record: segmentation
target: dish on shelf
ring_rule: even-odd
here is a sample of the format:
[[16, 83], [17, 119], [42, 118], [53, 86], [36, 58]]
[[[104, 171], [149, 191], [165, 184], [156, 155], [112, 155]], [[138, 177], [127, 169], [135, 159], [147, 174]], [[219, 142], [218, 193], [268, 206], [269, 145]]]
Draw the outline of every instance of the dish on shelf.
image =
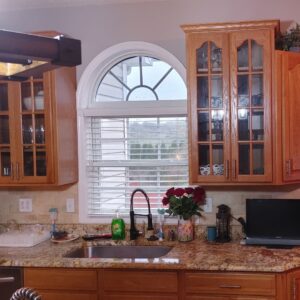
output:
[[77, 239], [80, 237], [78, 234], [68, 234], [68, 235], [56, 238], [51, 237], [51, 241], [55, 243], [64, 243], [76, 240]]
[[[44, 108], [44, 96], [42, 95], [38, 95], [34, 97], [35, 105], [35, 109], [38, 110], [43, 110]], [[32, 108], [32, 98], [30, 97], [24, 97], [23, 99], [23, 103], [25, 107], [26, 110], [31, 110]]]

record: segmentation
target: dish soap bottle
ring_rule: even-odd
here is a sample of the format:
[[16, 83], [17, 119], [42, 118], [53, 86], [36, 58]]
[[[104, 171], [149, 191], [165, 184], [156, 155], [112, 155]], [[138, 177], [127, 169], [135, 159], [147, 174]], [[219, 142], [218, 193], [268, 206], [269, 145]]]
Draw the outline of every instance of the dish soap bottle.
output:
[[125, 224], [124, 220], [120, 217], [119, 218], [119, 213], [120, 212], [116, 211], [116, 217], [112, 219], [111, 226], [112, 239], [115, 240], [124, 240], [125, 238]]

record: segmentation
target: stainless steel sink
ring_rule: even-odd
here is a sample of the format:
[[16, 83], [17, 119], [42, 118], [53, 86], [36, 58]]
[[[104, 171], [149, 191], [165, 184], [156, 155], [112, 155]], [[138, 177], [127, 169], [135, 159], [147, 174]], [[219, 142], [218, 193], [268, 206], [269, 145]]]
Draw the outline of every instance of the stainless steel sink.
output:
[[67, 253], [64, 257], [71, 258], [157, 258], [166, 255], [171, 249], [171, 247], [163, 246], [109, 246], [97, 246], [81, 247]]

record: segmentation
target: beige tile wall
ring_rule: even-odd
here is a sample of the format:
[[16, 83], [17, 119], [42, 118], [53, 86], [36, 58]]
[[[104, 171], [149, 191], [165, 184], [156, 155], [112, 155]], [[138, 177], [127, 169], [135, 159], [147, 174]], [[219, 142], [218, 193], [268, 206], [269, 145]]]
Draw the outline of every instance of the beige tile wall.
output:
[[[75, 224], [79, 222], [78, 217], [78, 197], [77, 184], [73, 186], [61, 189], [57, 191], [21, 191], [23, 190], [0, 191], [0, 223], [5, 223], [11, 219], [15, 219], [19, 223], [27, 224], [36, 223], [49, 223], [49, 208], [53, 207], [57, 207], [59, 212], [58, 217], [58, 223], [63, 224]], [[200, 221], [200, 224], [206, 225], [211, 224], [215, 224], [215, 214], [217, 210], [217, 206], [221, 204], [225, 204], [231, 207], [232, 214], [237, 218], [245, 215], [245, 198], [252, 198], [300, 198], [300, 185], [296, 186], [279, 188], [267, 188], [259, 190], [252, 188], [234, 190], [228, 188], [216, 191], [211, 188], [207, 189], [207, 197], [213, 198], [213, 213], [206, 213]], [[32, 198], [33, 202], [33, 209], [32, 213], [20, 213], [18, 208], [19, 198]], [[66, 213], [66, 198], [75, 198], [76, 213]], [[238, 224], [234, 220], [233, 225]]]
[[[78, 223], [78, 195], [77, 185], [74, 185], [66, 188], [60, 188], [60, 190], [46, 191], [27, 191], [22, 190], [0, 191], [0, 223], [5, 223], [11, 219], [15, 219], [19, 223], [29, 224], [34, 223], [50, 223], [49, 212], [50, 207], [57, 207], [59, 212], [58, 217], [58, 223]], [[32, 200], [33, 211], [30, 213], [19, 213], [19, 198], [31, 198]], [[75, 213], [66, 213], [66, 198], [75, 198]]]

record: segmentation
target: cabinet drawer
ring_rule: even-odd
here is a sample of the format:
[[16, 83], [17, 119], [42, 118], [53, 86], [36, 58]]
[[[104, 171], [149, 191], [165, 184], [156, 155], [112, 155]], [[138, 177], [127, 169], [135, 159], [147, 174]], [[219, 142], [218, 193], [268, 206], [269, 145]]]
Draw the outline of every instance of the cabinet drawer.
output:
[[69, 269], [37, 268], [26, 268], [24, 271], [24, 282], [25, 286], [29, 286], [36, 289], [57, 290], [69, 290], [73, 291], [76, 290], [97, 291], [97, 272], [93, 270], [73, 270]]
[[150, 294], [152, 295], [138, 294], [134, 294], [136, 295], [130, 294], [124, 294], [118, 293], [116, 294], [110, 295], [106, 295], [104, 296], [104, 300], [121, 300], [119, 299], [126, 300], [178, 300], [178, 297], [175, 295], [156, 295]]
[[143, 270], [137, 271], [110, 270], [109, 270], [102, 270], [99, 277], [99, 284], [102, 285], [104, 291], [132, 292], [156, 292], [175, 293], [178, 291], [177, 274], [176, 272], [163, 272]]
[[228, 296], [223, 296], [207, 295], [194, 295], [192, 296], [187, 296], [183, 299], [188, 300], [230, 300], [232, 299]]
[[186, 272], [184, 281], [186, 293], [214, 293], [226, 295], [229, 294], [235, 295], [233, 294], [261, 295], [268, 295], [272, 296], [275, 295], [275, 275], [265, 274], [256, 274], [234, 273], [200, 273]]
[[47, 292], [41, 291], [40, 294], [42, 298], [42, 300], [97, 300], [97, 294], [75, 293], [67, 292], [69, 293], [59, 292]]

